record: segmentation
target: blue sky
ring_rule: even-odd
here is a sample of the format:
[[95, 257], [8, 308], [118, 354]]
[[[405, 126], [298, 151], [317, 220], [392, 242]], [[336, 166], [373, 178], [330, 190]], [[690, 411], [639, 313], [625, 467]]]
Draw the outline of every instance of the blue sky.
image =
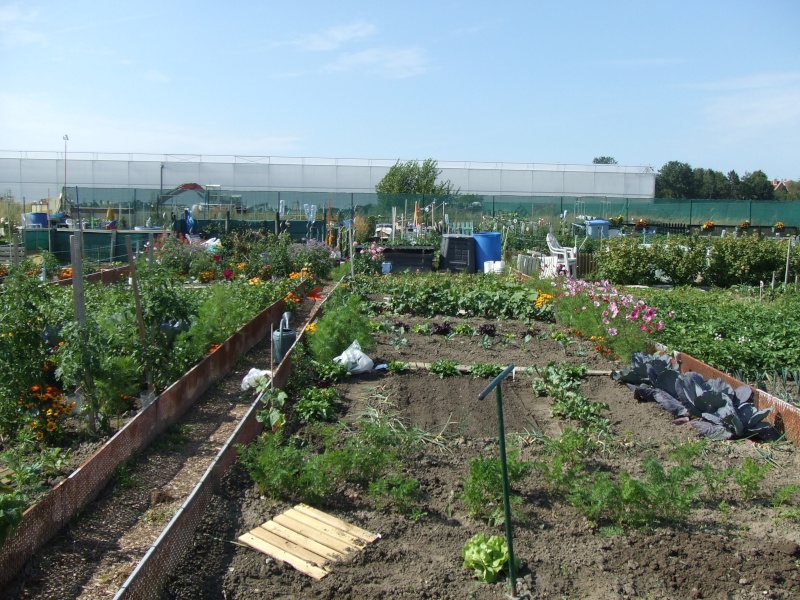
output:
[[672, 159], [725, 172], [762, 170], [771, 178], [800, 178], [800, 40], [795, 31], [800, 13], [798, 0], [658, 2], [421, 1], [387, 2], [158, 1], [0, 1], [0, 150], [63, 151], [62, 135], [69, 134], [69, 152], [98, 152], [362, 158], [541, 163], [590, 163], [595, 156], [612, 155], [620, 164], [659, 167]]

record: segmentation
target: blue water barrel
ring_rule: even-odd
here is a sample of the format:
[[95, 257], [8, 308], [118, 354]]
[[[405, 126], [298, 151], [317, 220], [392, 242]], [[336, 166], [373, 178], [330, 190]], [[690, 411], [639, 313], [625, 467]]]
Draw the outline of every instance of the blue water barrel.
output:
[[499, 261], [502, 259], [501, 248], [501, 234], [498, 232], [482, 232], [473, 234], [475, 245], [475, 260], [477, 273], [484, 272], [484, 263], [488, 261]]
[[26, 223], [38, 228], [47, 228], [49, 224], [48, 221], [48, 213], [26, 213]]

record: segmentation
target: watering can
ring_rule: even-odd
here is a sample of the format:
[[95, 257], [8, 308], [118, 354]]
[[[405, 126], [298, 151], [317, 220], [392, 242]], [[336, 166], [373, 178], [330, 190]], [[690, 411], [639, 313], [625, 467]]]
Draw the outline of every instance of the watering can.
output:
[[388, 262], [383, 262], [381, 266], [382, 274], [387, 274], [391, 272], [392, 268], [392, 263], [387, 261]]
[[273, 355], [275, 364], [279, 364], [282, 360], [286, 353], [295, 341], [296, 337], [295, 330], [289, 328], [289, 320], [291, 316], [291, 312], [285, 312], [282, 316], [278, 330], [273, 332]]

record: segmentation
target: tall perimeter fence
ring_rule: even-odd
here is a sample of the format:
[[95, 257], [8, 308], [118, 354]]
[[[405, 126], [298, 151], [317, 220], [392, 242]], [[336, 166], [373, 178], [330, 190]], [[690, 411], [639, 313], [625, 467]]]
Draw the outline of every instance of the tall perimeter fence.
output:
[[66, 211], [79, 205], [84, 219], [102, 220], [109, 209], [129, 227], [146, 224], [149, 218], [154, 225], [165, 225], [188, 209], [198, 219], [223, 219], [228, 215], [235, 219], [261, 221], [274, 219], [276, 212], [281, 211], [282, 217], [291, 221], [306, 222], [306, 207], [316, 207], [316, 223], [324, 223], [329, 206], [338, 221], [343, 214], [349, 217], [352, 213], [375, 216], [380, 220], [391, 221], [393, 208], [398, 220], [413, 221], [416, 207], [421, 221], [442, 220], [446, 214], [452, 220], [485, 220], [491, 217], [511, 214], [522, 219], [550, 221], [565, 216], [569, 222], [579, 217], [606, 219], [622, 216], [625, 223], [633, 223], [641, 219], [654, 223], [679, 223], [695, 227], [711, 220], [716, 225], [735, 227], [745, 220], [753, 227], [772, 227], [778, 220], [788, 226], [800, 226], [800, 201], [683, 199], [592, 196], [500, 195], [461, 194], [457, 195], [405, 194], [379, 194], [372, 192], [277, 191], [237, 190], [217, 188], [171, 190], [166, 192], [145, 188], [107, 188], [68, 186]]

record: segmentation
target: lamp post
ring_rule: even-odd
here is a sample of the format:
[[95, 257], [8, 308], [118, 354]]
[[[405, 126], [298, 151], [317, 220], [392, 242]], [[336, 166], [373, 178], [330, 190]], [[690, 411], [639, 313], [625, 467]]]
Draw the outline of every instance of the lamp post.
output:
[[64, 142], [64, 182], [63, 203], [66, 207], [67, 195], [67, 143], [69, 139], [68, 135], [66, 133], [62, 138]]

